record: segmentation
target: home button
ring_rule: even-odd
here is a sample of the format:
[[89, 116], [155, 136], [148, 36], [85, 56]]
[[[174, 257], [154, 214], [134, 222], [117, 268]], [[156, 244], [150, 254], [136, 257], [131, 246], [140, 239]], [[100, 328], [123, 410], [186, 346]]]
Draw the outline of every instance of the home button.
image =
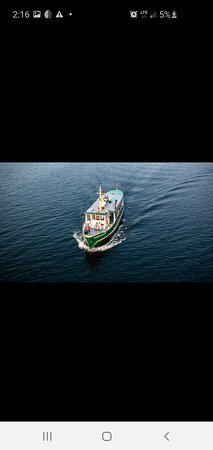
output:
[[112, 433], [108, 431], [106, 431], [102, 433], [102, 440], [105, 441], [111, 441], [112, 439]]

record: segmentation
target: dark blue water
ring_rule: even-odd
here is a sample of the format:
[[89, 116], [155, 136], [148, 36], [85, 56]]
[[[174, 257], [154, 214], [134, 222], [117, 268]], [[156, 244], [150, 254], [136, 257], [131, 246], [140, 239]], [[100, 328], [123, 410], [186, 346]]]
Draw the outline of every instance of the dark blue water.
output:
[[[0, 168], [0, 281], [43, 282], [117, 282], [153, 282], [157, 281], [180, 282], [213, 281], [213, 163], [77, 163], [1, 163]], [[102, 248], [90, 252], [86, 251], [80, 235], [84, 211], [94, 202], [98, 195], [99, 184], [105, 191], [115, 188], [116, 182], [124, 193], [125, 199], [125, 212], [123, 222], [113, 239]]]

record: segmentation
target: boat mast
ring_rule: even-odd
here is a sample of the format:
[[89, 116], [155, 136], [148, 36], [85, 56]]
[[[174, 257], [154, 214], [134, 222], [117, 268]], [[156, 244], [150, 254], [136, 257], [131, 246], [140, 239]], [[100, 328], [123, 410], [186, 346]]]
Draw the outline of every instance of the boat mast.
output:
[[101, 187], [100, 185], [99, 196], [99, 211], [103, 210], [102, 209], [102, 192]]

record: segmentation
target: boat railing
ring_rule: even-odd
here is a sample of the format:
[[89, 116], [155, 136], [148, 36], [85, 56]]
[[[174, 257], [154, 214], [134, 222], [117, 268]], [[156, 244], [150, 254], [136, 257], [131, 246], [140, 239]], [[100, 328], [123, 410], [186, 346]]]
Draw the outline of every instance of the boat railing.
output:
[[92, 235], [97, 234], [97, 235], [102, 233], [103, 232], [108, 230], [109, 229], [109, 225], [107, 228], [91, 227], [90, 228], [89, 230], [88, 227], [86, 223], [84, 223], [83, 228], [83, 233], [86, 234]]

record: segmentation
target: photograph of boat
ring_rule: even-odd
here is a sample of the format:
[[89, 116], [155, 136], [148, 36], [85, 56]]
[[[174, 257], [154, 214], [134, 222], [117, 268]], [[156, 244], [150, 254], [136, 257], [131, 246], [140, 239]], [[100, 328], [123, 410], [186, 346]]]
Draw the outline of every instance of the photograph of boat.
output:
[[26, 282], [41, 283], [45, 282], [84, 283], [150, 283], [213, 282], [213, 163], [207, 163], [96, 163], [48, 163], [0, 163], [0, 282]]
[[124, 213], [124, 196], [122, 191], [118, 189], [117, 185], [115, 190], [111, 190], [106, 193], [103, 192], [100, 185], [99, 193], [99, 197], [93, 204], [85, 213], [85, 220], [83, 225], [82, 236], [84, 241], [90, 249], [94, 247], [100, 246], [106, 243], [113, 235], [118, 228]]

